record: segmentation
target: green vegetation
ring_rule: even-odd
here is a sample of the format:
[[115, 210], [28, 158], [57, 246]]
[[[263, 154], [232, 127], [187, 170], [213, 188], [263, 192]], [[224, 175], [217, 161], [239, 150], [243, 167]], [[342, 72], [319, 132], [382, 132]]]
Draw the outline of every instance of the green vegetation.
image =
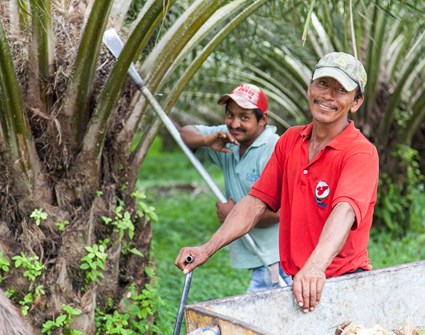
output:
[[8, 273], [10, 268], [10, 262], [8, 258], [2, 253], [4, 252], [0, 252], [0, 283], [3, 279], [3, 274]]
[[62, 314], [57, 317], [54, 321], [50, 320], [43, 324], [42, 333], [45, 333], [49, 335], [53, 333], [55, 329], [62, 328], [66, 334], [77, 335], [85, 335], [82, 332], [69, 328], [71, 324], [73, 317], [81, 314], [81, 310], [74, 308], [71, 306], [63, 304], [62, 307], [66, 314]]
[[400, 182], [395, 182], [388, 173], [381, 171], [381, 177], [378, 195], [379, 203], [375, 211], [375, 217], [384, 223], [385, 228], [393, 233], [394, 235], [403, 236], [406, 232], [413, 231], [419, 232], [424, 230], [424, 226], [422, 221], [425, 215], [424, 177], [421, 171], [420, 164], [420, 158], [417, 151], [405, 145], [399, 145], [397, 150], [392, 154], [398, 161], [399, 167], [402, 168], [398, 174]]
[[85, 248], [87, 255], [82, 258], [80, 268], [86, 271], [85, 273], [86, 277], [86, 284], [88, 285], [94, 282], [98, 282], [104, 277], [102, 273], [105, 269], [105, 264], [107, 257], [106, 248], [103, 244], [99, 245], [95, 244], [92, 246], [86, 246]]
[[127, 335], [150, 334], [164, 334], [156, 325], [152, 325], [151, 322], [152, 317], [160, 307], [162, 303], [161, 299], [159, 299], [157, 290], [149, 284], [147, 284], [140, 294], [137, 294], [135, 285], [131, 285], [129, 295], [124, 301], [124, 307], [119, 311], [116, 310], [111, 314], [104, 313], [100, 308], [97, 308], [95, 317], [96, 321], [97, 334], [114, 334]]
[[102, 217], [102, 219], [107, 225], [110, 224], [114, 227], [114, 231], [119, 232], [119, 237], [123, 238], [126, 231], [128, 231], [129, 238], [133, 240], [134, 234], [134, 226], [131, 220], [131, 214], [128, 212], [124, 212], [124, 205], [123, 201], [119, 200], [118, 201], [119, 204], [113, 211], [115, 218], [113, 219], [106, 217]]
[[[172, 333], [180, 301], [185, 276], [174, 265], [174, 261], [181, 247], [204, 243], [217, 228], [218, 224], [215, 214], [215, 199], [201, 178], [191, 165], [188, 159], [179, 151], [161, 153], [160, 142], [156, 139], [141, 169], [139, 181], [141, 187], [146, 189], [146, 193], [156, 211], [159, 218], [157, 222], [152, 223], [153, 233], [153, 253], [157, 267], [157, 275], [156, 282], [160, 297], [164, 304], [160, 309], [157, 324], [164, 334]], [[230, 269], [227, 250], [221, 250], [208, 262], [194, 271], [187, 304], [245, 293], [248, 283], [248, 274], [246, 270]], [[389, 230], [382, 231], [373, 229], [369, 249], [371, 259], [375, 269], [425, 259], [425, 234], [409, 233], [402, 237], [395, 239]], [[206, 166], [212, 176], [222, 189], [223, 183], [220, 171], [214, 167]]]
[[[159, 218], [158, 222], [152, 223], [153, 235], [153, 253], [157, 268], [156, 278], [159, 294], [164, 303], [158, 314], [158, 325], [164, 334], [172, 333], [179, 306], [184, 280], [184, 276], [181, 271], [174, 266], [174, 261], [181, 247], [188, 245], [195, 245], [205, 242], [218, 227], [215, 211], [215, 199], [200, 176], [191, 165], [190, 161], [180, 152], [172, 152], [160, 153], [160, 143], [156, 140], [141, 170], [139, 181], [141, 187], [146, 188], [146, 193]], [[245, 293], [248, 286], [248, 272], [244, 270], [232, 269], [229, 264], [228, 251], [226, 249], [219, 252], [208, 262], [194, 272], [187, 303], [192, 303]], [[207, 166], [208, 172], [222, 189], [223, 182], [220, 171], [212, 166]]]
[[39, 261], [39, 257], [37, 256], [28, 257], [22, 252], [21, 251], [20, 255], [17, 255], [11, 258], [15, 261], [15, 268], [17, 268], [21, 267], [25, 269], [23, 276], [29, 280], [30, 281], [35, 281], [35, 279], [41, 275], [44, 268], [43, 264]]
[[33, 209], [35, 210], [31, 213], [30, 217], [34, 219], [37, 226], [39, 226], [42, 220], [46, 220], [47, 218], [47, 213], [46, 213], [41, 209]]
[[56, 226], [60, 232], [62, 232], [66, 229], [65, 228], [69, 223], [69, 221], [67, 220], [63, 220], [54, 224], [56, 225]]

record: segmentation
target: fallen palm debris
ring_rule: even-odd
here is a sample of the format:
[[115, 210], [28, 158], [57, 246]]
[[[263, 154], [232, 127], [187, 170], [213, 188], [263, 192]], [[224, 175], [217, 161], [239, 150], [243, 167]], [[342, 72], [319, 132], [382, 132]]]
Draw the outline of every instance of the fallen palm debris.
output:
[[425, 328], [415, 329], [409, 321], [403, 329], [393, 330], [385, 330], [382, 326], [377, 324], [372, 327], [368, 328], [361, 324], [357, 325], [350, 326], [351, 321], [347, 321], [342, 323], [336, 328], [335, 335], [425, 335]]

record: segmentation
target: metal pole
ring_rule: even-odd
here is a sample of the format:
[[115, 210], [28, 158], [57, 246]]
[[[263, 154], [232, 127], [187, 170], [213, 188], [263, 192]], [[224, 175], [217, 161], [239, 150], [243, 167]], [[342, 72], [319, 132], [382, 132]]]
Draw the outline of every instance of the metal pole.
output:
[[[185, 144], [176, 128], [148, 88], [132, 63], [128, 71], [130, 77], [141, 92], [145, 97], [174, 139], [183, 151], [219, 201], [225, 203], [227, 200], [204, 167], [196, 157], [190, 148]], [[104, 34], [103, 41], [108, 48], [115, 57], [118, 58], [123, 48], [123, 43], [114, 29], [109, 29]], [[244, 244], [260, 259], [264, 266], [270, 270], [267, 263], [258, 250], [252, 237], [248, 234], [241, 237]], [[190, 284], [191, 277], [186, 276], [186, 281]]]
[[184, 307], [186, 303], [188, 295], [193, 272], [190, 272], [186, 274], [184, 285], [183, 287], [181, 299], [178, 312], [176, 319], [173, 335], [179, 335], [180, 333], [181, 328], [182, 324], [184, 311]]
[[[206, 170], [196, 157], [190, 148], [185, 144], [176, 128], [162, 108], [154, 96], [150, 91], [137, 71], [133, 63], [132, 63], [128, 71], [129, 76], [153, 108], [155, 112], [161, 120], [174, 139], [189, 159], [193, 165], [209, 187], [218, 200], [225, 203], [227, 200]], [[114, 29], [109, 29], [104, 34], [103, 41], [108, 48], [115, 57], [118, 58], [123, 48], [123, 43]]]
[[[184, 307], [186, 303], [189, 291], [191, 281], [192, 277], [192, 272], [190, 272], [186, 274], [186, 275], [184, 284], [180, 303], [178, 313], [176, 318], [175, 327], [173, 335], [179, 335], [180, 333], [183, 317], [184, 311]], [[186, 257], [186, 263], [190, 263], [194, 261], [194, 257], [190, 255]]]

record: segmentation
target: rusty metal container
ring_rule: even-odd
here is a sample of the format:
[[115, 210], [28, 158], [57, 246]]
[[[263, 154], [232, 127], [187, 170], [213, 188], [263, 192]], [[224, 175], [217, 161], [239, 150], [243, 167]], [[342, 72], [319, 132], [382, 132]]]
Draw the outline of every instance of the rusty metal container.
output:
[[306, 314], [302, 312], [293, 299], [291, 287], [284, 288], [208, 301], [185, 306], [185, 316], [188, 334], [200, 327], [208, 327], [219, 326], [221, 335], [286, 335], [309, 334], [319, 335], [334, 334], [338, 326], [349, 321], [354, 325], [361, 324], [368, 327], [378, 324], [387, 329], [403, 329], [409, 323], [421, 329], [425, 326], [425, 261], [421, 261], [372, 271], [343, 276], [327, 280], [320, 304], [315, 311]]

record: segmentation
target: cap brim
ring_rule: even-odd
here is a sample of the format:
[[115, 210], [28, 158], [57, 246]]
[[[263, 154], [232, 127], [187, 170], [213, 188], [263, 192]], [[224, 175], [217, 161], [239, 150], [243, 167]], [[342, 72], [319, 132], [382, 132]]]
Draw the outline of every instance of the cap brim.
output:
[[346, 73], [341, 70], [337, 68], [329, 67], [322, 67], [316, 69], [313, 76], [313, 80], [315, 80], [319, 78], [328, 77], [334, 78], [336, 80], [348, 91], [352, 91], [358, 87], [359, 85], [349, 77]]
[[218, 104], [226, 104], [229, 100], [229, 99], [233, 100], [236, 104], [242, 108], [247, 109], [258, 109], [258, 106], [248, 101], [244, 98], [238, 95], [234, 94], [226, 94], [222, 96], [221, 96], [218, 101]]

